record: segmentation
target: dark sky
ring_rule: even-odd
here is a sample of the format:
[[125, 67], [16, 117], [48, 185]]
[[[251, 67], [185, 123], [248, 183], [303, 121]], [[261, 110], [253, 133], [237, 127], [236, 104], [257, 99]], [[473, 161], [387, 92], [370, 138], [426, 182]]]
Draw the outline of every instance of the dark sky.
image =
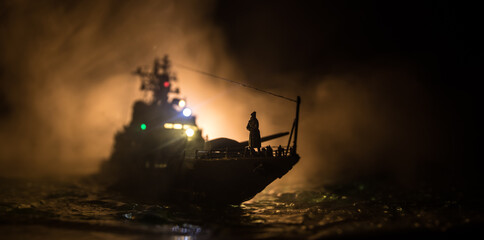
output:
[[[279, 74], [301, 73], [298, 84], [308, 86], [315, 85], [319, 79], [311, 76], [336, 74], [374, 75], [378, 72], [395, 71], [395, 79], [387, 78], [379, 82], [380, 101], [389, 101], [387, 110], [402, 111], [398, 114], [405, 132], [416, 125], [407, 123], [414, 121], [421, 125], [436, 127], [437, 131], [431, 141], [438, 142], [438, 147], [427, 148], [429, 152], [438, 151], [442, 154], [432, 155], [439, 159], [425, 168], [429, 175], [441, 167], [463, 172], [459, 177], [473, 171], [477, 160], [479, 122], [477, 118], [480, 100], [478, 82], [482, 77], [476, 74], [480, 65], [477, 36], [478, 27], [477, 16], [473, 6], [462, 3], [441, 1], [258, 1], [220, 1], [216, 8], [214, 19], [223, 29], [231, 52], [248, 74], [248, 80], [254, 79], [253, 84], [266, 87], [276, 83], [272, 81], [258, 81]], [[423, 86], [425, 98], [405, 88], [399, 89], [407, 80], [398, 76], [410, 73], [410, 85], [416, 83]], [[396, 139], [402, 136], [394, 135]]]
[[244, 62], [253, 57], [258, 58], [260, 63], [264, 63], [266, 69], [274, 71], [287, 71], [303, 69], [314, 72], [346, 71], [338, 66], [360, 64], [375, 61], [384, 61], [388, 58], [411, 62], [423, 71], [448, 82], [453, 81], [449, 74], [453, 77], [470, 63], [469, 59], [473, 54], [476, 34], [477, 16], [473, 16], [472, 6], [441, 1], [437, 2], [429, 1], [408, 2], [368, 1], [363, 2], [331, 1], [298, 2], [294, 1], [260, 1], [256, 3], [248, 1], [222, 1], [217, 5], [214, 17], [216, 22], [223, 28], [232, 51]]
[[435, 91], [459, 90], [458, 95], [461, 96], [472, 90], [476, 79], [467, 78], [472, 75], [469, 71], [478, 66], [476, 62], [477, 42], [477, 16], [469, 5], [443, 1], [390, 2], [386, 1], [257, 1], [221, 1], [217, 6], [214, 19], [222, 27], [228, 41], [230, 50], [244, 66], [249, 67], [254, 74], [270, 74], [274, 72], [282, 72], [303, 71], [309, 75], [358, 71], [359, 67], [370, 67], [376, 64], [404, 64], [413, 68], [422, 76], [421, 81]]
[[214, 19], [221, 26], [226, 36], [230, 51], [237, 56], [238, 60], [255, 74], [289, 73], [293, 71], [302, 71], [308, 75], [338, 73], [352, 71], [385, 63], [406, 65], [418, 72], [421, 81], [430, 89], [440, 95], [439, 91], [458, 90], [458, 97], [464, 96], [475, 87], [475, 79], [469, 78], [474, 67], [479, 66], [476, 62], [477, 42], [477, 17], [469, 5], [443, 1], [390, 2], [385, 1], [261, 1], [220, 1], [216, 8]]

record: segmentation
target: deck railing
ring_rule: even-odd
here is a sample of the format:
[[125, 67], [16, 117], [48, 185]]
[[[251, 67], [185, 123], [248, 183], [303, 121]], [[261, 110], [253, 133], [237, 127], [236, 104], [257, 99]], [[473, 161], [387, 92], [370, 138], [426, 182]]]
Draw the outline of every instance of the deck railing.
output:
[[195, 159], [218, 159], [241, 158], [258, 158], [277, 157], [281, 157], [290, 156], [294, 154], [292, 147], [288, 149], [283, 147], [271, 146], [272, 151], [268, 148], [262, 148], [260, 152], [258, 152], [255, 150], [252, 151], [248, 148], [246, 148], [242, 151], [228, 149], [208, 150], [196, 150], [195, 155]]

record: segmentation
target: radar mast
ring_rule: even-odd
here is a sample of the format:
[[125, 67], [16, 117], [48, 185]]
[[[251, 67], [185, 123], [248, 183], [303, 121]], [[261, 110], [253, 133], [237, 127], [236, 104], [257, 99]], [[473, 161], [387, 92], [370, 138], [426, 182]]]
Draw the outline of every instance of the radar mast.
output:
[[153, 94], [153, 100], [152, 104], [157, 105], [166, 105], [168, 102], [168, 93], [179, 93], [179, 90], [172, 91], [172, 82], [177, 80], [170, 70], [171, 66], [171, 62], [166, 54], [161, 61], [157, 57], [154, 61], [152, 72], [144, 71], [139, 67], [134, 74], [141, 76], [141, 90], [146, 91], [151, 91]]

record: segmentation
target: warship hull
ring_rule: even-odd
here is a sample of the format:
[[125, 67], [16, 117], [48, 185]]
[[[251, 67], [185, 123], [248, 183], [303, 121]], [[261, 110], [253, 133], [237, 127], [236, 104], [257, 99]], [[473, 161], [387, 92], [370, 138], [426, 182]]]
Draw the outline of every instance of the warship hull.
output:
[[193, 169], [187, 170], [182, 181], [187, 187], [181, 186], [178, 189], [186, 189], [186, 194], [181, 194], [191, 198], [191, 201], [202, 202], [222, 203], [239, 204], [252, 198], [258, 193], [275, 180], [286, 174], [299, 160], [299, 155], [287, 157], [261, 158], [227, 159], [215, 160], [203, 160], [195, 162]]
[[205, 204], [239, 204], [252, 198], [275, 180], [286, 174], [300, 160], [298, 155], [267, 158], [255, 157], [200, 160], [187, 159], [180, 163], [179, 167], [147, 168], [138, 171], [134, 170], [124, 178], [119, 179], [112, 187], [124, 193], [134, 198], [149, 201], [174, 202], [178, 203], [183, 202]]

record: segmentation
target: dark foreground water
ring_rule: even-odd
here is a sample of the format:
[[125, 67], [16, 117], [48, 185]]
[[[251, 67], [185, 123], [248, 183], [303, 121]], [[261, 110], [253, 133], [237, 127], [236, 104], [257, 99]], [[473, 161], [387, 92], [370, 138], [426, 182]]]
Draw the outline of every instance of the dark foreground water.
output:
[[369, 238], [388, 239], [417, 237], [466, 238], [475, 233], [479, 234], [483, 225], [483, 213], [480, 200], [463, 197], [459, 190], [450, 188], [444, 193], [425, 186], [402, 190], [390, 184], [367, 181], [355, 182], [348, 184], [335, 184], [312, 188], [300, 186], [288, 186], [264, 191], [251, 200], [239, 206], [224, 206], [168, 205], [135, 201], [114, 193], [107, 192], [104, 188], [85, 178], [71, 178], [59, 180], [36, 180], [0, 179], [0, 239], [318, 239], [322, 238], [353, 239]]

